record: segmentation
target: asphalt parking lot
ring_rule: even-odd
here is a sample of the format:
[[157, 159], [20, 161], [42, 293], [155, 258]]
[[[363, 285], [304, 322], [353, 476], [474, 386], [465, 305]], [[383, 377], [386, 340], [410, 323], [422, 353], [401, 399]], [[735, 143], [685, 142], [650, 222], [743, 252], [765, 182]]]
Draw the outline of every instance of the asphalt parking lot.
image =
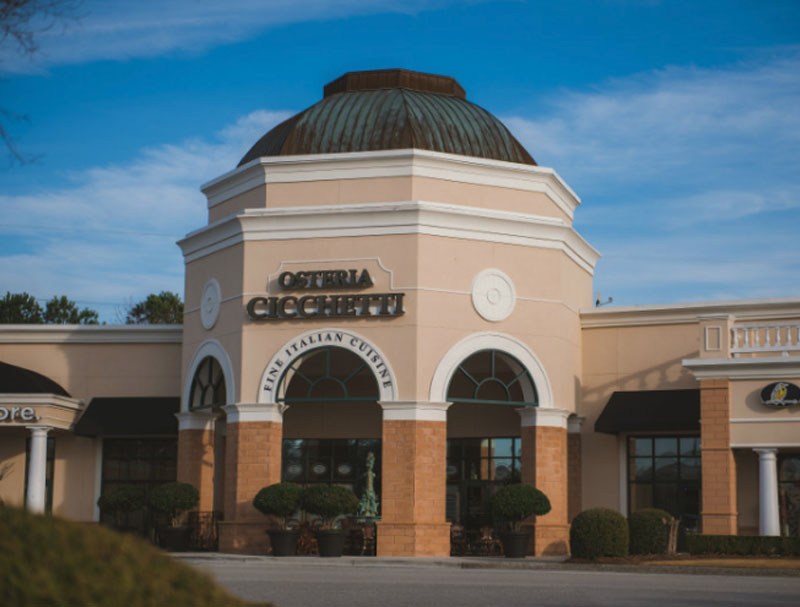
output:
[[642, 569], [576, 567], [557, 563], [507, 562], [498, 559], [490, 562], [419, 559], [323, 559], [311, 557], [283, 558], [259, 557], [187, 556], [181, 559], [210, 573], [233, 594], [249, 600], [272, 601], [279, 607], [305, 607], [313, 604], [331, 607], [401, 607], [415, 605], [474, 607], [527, 605], [546, 606], [618, 606], [622, 605], [673, 606], [797, 606], [800, 600], [800, 577], [748, 570], [717, 571], [712, 574], [672, 571], [649, 572]]

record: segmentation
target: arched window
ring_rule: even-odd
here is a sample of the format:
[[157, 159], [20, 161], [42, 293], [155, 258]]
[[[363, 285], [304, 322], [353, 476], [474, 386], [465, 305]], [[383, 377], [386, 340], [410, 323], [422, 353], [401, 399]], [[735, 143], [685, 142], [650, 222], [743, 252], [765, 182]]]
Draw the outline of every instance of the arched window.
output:
[[450, 381], [447, 394], [447, 402], [460, 403], [474, 403], [525, 406], [538, 406], [538, 397], [535, 385], [529, 372], [517, 359], [504, 352], [492, 349], [479, 351], [471, 355], [458, 366]]
[[276, 400], [285, 404], [342, 401], [358, 401], [375, 402], [379, 400], [379, 392], [377, 382], [367, 363], [354, 353], [342, 348], [330, 347], [323, 347], [311, 351], [294, 359], [279, 381]]
[[198, 366], [192, 382], [189, 401], [189, 406], [192, 410], [200, 408], [221, 406], [226, 404], [226, 389], [225, 378], [219, 363], [214, 357], [209, 356], [204, 358]]

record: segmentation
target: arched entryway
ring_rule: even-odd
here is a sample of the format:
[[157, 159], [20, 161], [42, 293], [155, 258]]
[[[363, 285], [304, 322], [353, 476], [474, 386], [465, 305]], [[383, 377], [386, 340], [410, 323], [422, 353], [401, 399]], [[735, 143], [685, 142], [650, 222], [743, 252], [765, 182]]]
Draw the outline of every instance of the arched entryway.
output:
[[284, 406], [281, 479], [306, 485], [319, 484], [335, 484], [345, 486], [355, 493], [360, 503], [358, 518], [368, 520], [378, 518], [380, 510], [382, 412], [378, 402], [380, 396], [378, 381], [368, 363], [355, 352], [345, 348], [329, 345], [309, 350], [288, 363], [276, 386], [276, 401]]

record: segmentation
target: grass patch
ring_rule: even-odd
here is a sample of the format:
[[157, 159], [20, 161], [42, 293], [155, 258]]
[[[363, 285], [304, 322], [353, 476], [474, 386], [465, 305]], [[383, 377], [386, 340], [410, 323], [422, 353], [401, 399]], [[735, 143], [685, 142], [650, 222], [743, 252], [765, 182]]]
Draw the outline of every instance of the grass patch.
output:
[[[129, 534], [121, 534], [100, 526], [74, 522], [48, 516], [33, 515], [22, 510], [0, 505], [0, 605], [8, 606], [111, 607], [160, 607], [166, 605], [186, 607], [243, 607], [255, 605], [231, 596], [207, 575], [174, 560], [142, 540]], [[270, 603], [259, 603], [258, 607], [270, 607]]]

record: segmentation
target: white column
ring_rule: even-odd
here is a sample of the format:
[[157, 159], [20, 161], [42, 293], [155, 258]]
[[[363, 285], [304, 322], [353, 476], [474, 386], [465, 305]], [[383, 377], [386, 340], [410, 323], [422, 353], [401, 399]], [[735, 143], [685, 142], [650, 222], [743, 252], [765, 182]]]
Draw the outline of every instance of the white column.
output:
[[778, 496], [778, 485], [776, 455], [778, 449], [772, 448], [758, 448], [753, 450], [759, 454], [759, 534], [766, 536], [780, 536], [780, 531]]
[[31, 432], [27, 495], [26, 506], [30, 512], [43, 513], [45, 509], [46, 491], [46, 469], [47, 447], [47, 435], [51, 428], [38, 426], [26, 427]]

